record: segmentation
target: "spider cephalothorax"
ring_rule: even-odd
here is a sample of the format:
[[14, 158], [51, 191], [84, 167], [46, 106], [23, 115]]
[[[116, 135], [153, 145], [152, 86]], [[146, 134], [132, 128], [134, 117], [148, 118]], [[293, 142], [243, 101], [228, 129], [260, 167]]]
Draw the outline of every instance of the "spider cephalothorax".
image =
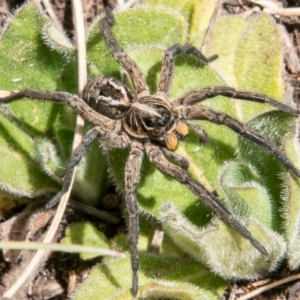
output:
[[178, 144], [178, 140], [184, 138], [188, 133], [188, 129], [185, 123], [179, 121], [177, 113], [172, 108], [170, 104], [163, 99], [149, 95], [142, 98], [135, 102], [126, 114], [123, 121], [123, 125], [126, 132], [132, 137], [138, 140], [145, 141], [158, 141], [165, 145], [169, 150], [175, 150]]
[[174, 45], [166, 50], [162, 62], [160, 78], [156, 94], [151, 95], [143, 74], [135, 63], [119, 46], [111, 32], [108, 18], [104, 16], [100, 19], [100, 27], [109, 50], [115, 59], [129, 75], [133, 83], [134, 93], [119, 81], [111, 77], [103, 76], [92, 79], [86, 86], [83, 99], [65, 92], [51, 92], [28, 89], [17, 92], [12, 92], [10, 96], [1, 98], [0, 102], [9, 102], [22, 98], [39, 99], [67, 104], [74, 109], [87, 120], [94, 125], [86, 134], [74, 154], [64, 176], [62, 191], [51, 200], [48, 207], [58, 202], [71, 183], [71, 174], [89, 146], [96, 138], [100, 139], [102, 144], [108, 148], [130, 148], [124, 171], [125, 202], [129, 216], [128, 223], [129, 238], [133, 276], [132, 283], [132, 295], [138, 295], [138, 255], [137, 248], [139, 224], [136, 191], [139, 182], [141, 165], [145, 154], [155, 167], [165, 174], [184, 184], [221, 218], [252, 244], [261, 254], [268, 255], [266, 250], [252, 235], [244, 225], [237, 220], [212, 192], [208, 191], [203, 185], [194, 179], [186, 170], [188, 164], [187, 159], [170, 151], [176, 149], [178, 142], [188, 134], [188, 127], [192, 128], [203, 141], [206, 137], [204, 130], [198, 125], [189, 123], [188, 119], [203, 120], [226, 126], [244, 137], [261, 146], [271, 153], [291, 172], [300, 178], [300, 171], [294, 166], [283, 152], [272, 142], [242, 123], [227, 115], [200, 104], [203, 100], [220, 95], [240, 99], [269, 104], [278, 109], [297, 116], [298, 110], [276, 101], [264, 95], [240, 91], [227, 87], [211, 87], [193, 90], [187, 93], [180, 98], [168, 102], [167, 97], [171, 86], [175, 55], [183, 54], [192, 55], [204, 65], [215, 59], [215, 55], [206, 59], [196, 48], [190, 45]]
[[186, 124], [179, 120], [177, 112], [172, 107], [170, 103], [159, 97], [151, 95], [143, 96], [139, 99], [135, 101], [132, 92], [122, 83], [113, 77], [105, 76], [100, 76], [89, 81], [84, 90], [84, 100], [89, 106], [99, 113], [115, 120], [122, 119], [122, 127], [130, 137], [142, 141], [148, 141], [155, 140], [161, 143], [171, 150], [176, 150], [179, 140], [183, 139], [188, 133], [188, 128]]

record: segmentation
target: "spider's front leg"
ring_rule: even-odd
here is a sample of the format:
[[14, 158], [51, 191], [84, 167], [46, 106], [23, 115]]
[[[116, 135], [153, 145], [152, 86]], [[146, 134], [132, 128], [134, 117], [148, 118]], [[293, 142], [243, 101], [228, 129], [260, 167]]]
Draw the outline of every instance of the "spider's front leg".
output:
[[202, 201], [216, 213], [220, 218], [226, 222], [242, 236], [248, 240], [259, 252], [265, 255], [268, 255], [268, 253], [264, 247], [254, 238], [244, 225], [237, 221], [224, 205], [220, 203], [218, 199], [210, 192], [205, 189], [202, 185], [191, 177], [188, 172], [181, 168], [169, 162], [164, 156], [161, 150], [156, 146], [150, 143], [145, 143], [145, 150], [150, 160], [155, 166], [158, 169], [165, 174], [171, 177], [184, 184], [195, 194], [200, 197]]
[[129, 217], [128, 225], [129, 239], [131, 259], [132, 270], [133, 274], [132, 279], [132, 292], [135, 297], [138, 291], [138, 270], [139, 266], [137, 246], [138, 242], [139, 220], [139, 212], [137, 204], [136, 193], [138, 182], [139, 184], [141, 166], [144, 154], [144, 149], [142, 144], [137, 142], [132, 142], [131, 148], [129, 156], [126, 163], [125, 170], [125, 200], [128, 213]]
[[149, 94], [149, 89], [147, 85], [144, 77], [141, 71], [136, 64], [119, 46], [111, 31], [111, 24], [113, 24], [113, 20], [111, 23], [109, 18], [113, 18], [112, 14], [107, 7], [106, 13], [102, 15], [99, 24], [101, 30], [104, 36], [104, 39], [109, 50], [114, 58], [129, 74], [134, 86], [134, 88], [138, 96], [140, 95]]
[[186, 43], [185, 45], [174, 45], [167, 49], [164, 54], [161, 67], [161, 72], [158, 91], [157, 95], [165, 99], [166, 99], [170, 89], [172, 81], [174, 70], [174, 60], [177, 55], [186, 54], [192, 55], [199, 61], [206, 65], [213, 60], [217, 59], [218, 55], [214, 55], [208, 58], [207, 58], [195, 47]]
[[64, 176], [63, 181], [63, 185], [61, 191], [47, 203], [46, 208], [47, 209], [49, 209], [58, 203], [61, 199], [61, 198], [68, 189], [72, 182], [72, 175], [76, 166], [78, 165], [91, 143], [98, 137], [99, 133], [98, 129], [99, 128], [95, 127], [89, 131], [87, 132], [79, 146], [76, 149], [70, 161]]
[[83, 138], [81, 143], [75, 150], [72, 156], [64, 176], [63, 181], [63, 185], [61, 191], [47, 203], [46, 208], [48, 209], [52, 207], [58, 203], [61, 199], [61, 198], [68, 189], [71, 183], [72, 177], [73, 171], [74, 173], [74, 168], [78, 165], [85, 153], [93, 141], [97, 138], [104, 141], [108, 143], [116, 148], [125, 148], [129, 144], [127, 136], [118, 135], [107, 131], [102, 128], [97, 126], [91, 129], [87, 132]]
[[211, 109], [207, 107], [198, 105], [199, 106], [183, 106], [178, 108], [179, 115], [184, 119], [189, 119], [206, 120], [217, 124], [224, 125], [251, 141], [264, 148], [275, 156], [284, 166], [298, 177], [300, 178], [300, 170], [294, 166], [292, 162], [288, 158], [280, 149], [277, 145], [265, 138], [265, 137], [254, 131], [242, 123], [224, 113], [218, 112]]
[[17, 100], [25, 98], [37, 101], [45, 100], [46, 101], [62, 104], [67, 104], [71, 107], [86, 120], [95, 125], [103, 128], [107, 128], [108, 131], [113, 131], [113, 125], [110, 129], [111, 119], [99, 114], [93, 109], [84, 101], [76, 95], [71, 94], [67, 92], [61, 92], [55, 91], [53, 92], [41, 90], [27, 89], [17, 91], [13, 91], [9, 92], [9, 95], [5, 95], [5, 97], [0, 97], [0, 103], [10, 103]]

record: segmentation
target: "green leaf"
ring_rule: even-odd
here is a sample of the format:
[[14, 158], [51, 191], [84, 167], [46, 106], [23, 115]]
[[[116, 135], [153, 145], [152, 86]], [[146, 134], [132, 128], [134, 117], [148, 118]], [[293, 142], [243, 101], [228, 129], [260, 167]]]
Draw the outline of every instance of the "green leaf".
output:
[[[287, 241], [287, 250], [288, 264], [290, 269], [294, 270], [298, 268], [300, 264], [300, 250], [299, 246], [300, 230], [300, 210], [299, 203], [300, 181], [297, 177], [291, 174], [287, 174], [287, 175], [284, 179], [283, 191], [282, 192], [283, 206], [281, 212], [284, 219], [283, 224], [285, 237]], [[285, 137], [284, 144], [284, 148], [286, 151], [289, 158], [295, 165], [299, 167], [300, 160], [299, 159], [299, 123], [297, 122], [295, 126], [289, 130]]]
[[[0, 185], [5, 190], [20, 196], [32, 197], [43, 194], [58, 191], [62, 176], [70, 158], [71, 147], [75, 122], [75, 113], [66, 105], [53, 104], [42, 101], [20, 100], [12, 103], [8, 106], [2, 105], [0, 111]], [[18, 11], [12, 22], [1, 37], [0, 48], [0, 90], [19, 90], [25, 88], [31, 88], [52, 91], [56, 90], [76, 93], [76, 68], [75, 51], [65, 37], [59, 36], [47, 19], [33, 3], [29, 3]], [[91, 204], [95, 204], [105, 191], [108, 182], [106, 166], [103, 162], [105, 158], [99, 148], [95, 144], [92, 151], [88, 152], [85, 162], [82, 163], [76, 178], [75, 193]], [[59, 45], [55, 46], [55, 42], [60, 41]]]
[[[237, 232], [232, 231], [229, 227], [219, 220], [214, 220], [211, 225], [201, 228], [194, 225], [177, 210], [172, 202], [164, 204], [161, 208], [159, 219], [165, 229], [166, 233], [171, 236], [174, 243], [181, 249], [192, 256], [196, 261], [203, 262], [211, 268], [214, 272], [227, 279], [234, 279], [238, 278], [251, 279], [266, 275], [270, 271], [276, 268], [279, 260], [285, 255], [285, 244], [283, 238], [267, 227], [260, 224], [253, 220], [247, 220], [247, 225], [255, 238], [267, 247], [268, 255], [268, 259], [252, 246], [249, 241], [240, 236]], [[235, 259], [228, 259], [231, 257]]]
[[[265, 197], [261, 199], [260, 207], [265, 208], [271, 205], [272, 228], [282, 233], [282, 226], [283, 216], [281, 212], [282, 210], [282, 187], [286, 184], [283, 182], [286, 171], [282, 164], [269, 153], [257, 145], [254, 144], [240, 137], [239, 142], [238, 156], [240, 161], [247, 162], [251, 164], [259, 175], [258, 182], [263, 185], [270, 197], [269, 201]], [[281, 148], [285, 135], [293, 130], [293, 123], [296, 121], [294, 117], [278, 111], [272, 111], [255, 118], [248, 123], [249, 126], [257, 132], [259, 129], [260, 134], [272, 141]]]
[[[130, 47], [137, 46], [151, 45], [155, 46], [168, 47], [178, 43], [184, 43], [186, 38], [186, 24], [184, 18], [176, 12], [161, 9], [157, 9], [150, 7], [140, 7], [115, 14], [116, 24], [113, 28], [112, 31], [120, 46], [127, 51]], [[119, 77], [119, 66], [112, 57], [107, 48], [97, 23], [96, 21], [93, 27], [89, 31], [87, 43], [87, 54], [91, 65], [90, 70], [95, 75], [104, 74]]]
[[160, 7], [164, 7], [167, 9], [173, 9], [180, 12], [184, 16], [185, 20], [189, 21], [189, 32], [188, 43], [194, 44], [197, 48], [201, 47], [209, 26], [213, 13], [216, 8], [217, 2], [216, 0], [201, 0], [197, 1], [191, 0], [186, 0], [182, 1], [178, 0], [146, 0], [143, 4], [148, 4], [154, 6]]
[[241, 162], [233, 161], [225, 164], [220, 172], [220, 182], [224, 190], [227, 199], [231, 199], [229, 204], [233, 211], [245, 218], [250, 215], [254, 215], [259, 222], [271, 228], [272, 228], [272, 212], [271, 197], [265, 187], [260, 182], [258, 173], [252, 166]]
[[237, 88], [237, 82], [235, 70], [235, 63], [237, 55], [237, 50], [239, 46], [241, 37], [243, 37], [244, 32], [247, 27], [248, 23], [244, 18], [237, 16], [230, 16], [219, 18], [214, 27], [206, 49], [206, 55], [209, 56], [216, 54], [218, 54], [218, 59], [210, 63], [210, 64], [218, 73], [222, 78], [227, 85], [233, 87]]
[[[43, 104], [44, 108], [30, 101], [24, 102], [20, 101], [10, 106], [12, 111], [2, 110], [0, 117], [1, 135], [0, 140], [1, 158], [1, 176], [0, 180], [3, 188], [16, 194], [30, 196], [43, 193], [47, 191], [55, 189], [56, 185], [40, 171], [35, 162], [34, 141], [27, 131], [26, 124], [30, 125], [34, 124], [37, 131], [44, 131], [49, 122], [52, 106], [48, 104]], [[34, 88], [54, 89], [57, 78], [55, 71], [57, 67], [55, 53], [49, 53], [43, 44], [40, 34], [40, 28], [46, 21], [32, 4], [26, 8], [22, 8], [13, 22], [7, 29], [1, 38], [0, 51], [0, 73], [1, 71], [0, 85], [1, 89], [18, 89], [30, 86]], [[50, 65], [49, 70], [45, 74], [45, 64]], [[15, 119], [19, 121], [22, 127], [18, 128], [20, 124], [10, 121]], [[18, 114], [23, 111], [23, 118]]]
[[[281, 75], [282, 69], [282, 52], [281, 41], [274, 21], [266, 14], [255, 14], [246, 21], [241, 17], [224, 17], [219, 19], [216, 24], [211, 39], [208, 44], [206, 54], [209, 56], [217, 53], [220, 57], [210, 64], [217, 71], [227, 84], [240, 90], [245, 90], [258, 93], [262, 93], [274, 98], [279, 101], [283, 101], [283, 83]], [[241, 121], [246, 122], [259, 115], [270, 110], [270, 106], [235, 100], [235, 106], [237, 115]]]
[[[138, 297], [140, 299], [149, 299], [170, 298], [175, 297], [180, 300], [193, 299], [205, 299], [210, 300], [219, 299], [222, 293], [217, 293], [218, 287], [223, 286], [222, 292], [224, 288], [222, 280], [217, 278], [208, 271], [200, 268], [191, 260], [187, 258], [178, 258], [163, 256], [164, 255], [157, 256], [145, 253], [139, 253], [140, 263], [140, 270], [139, 275], [140, 287]], [[132, 299], [131, 288], [131, 271], [130, 256], [128, 255], [126, 259], [104, 259], [104, 263], [94, 268], [86, 281], [75, 294], [73, 300], [80, 299], [99, 299], [99, 293], [102, 300], [111, 299]]]
[[[280, 101], [283, 99], [283, 83], [281, 74], [283, 69], [282, 46], [278, 31], [275, 23], [266, 13], [259, 15], [255, 15], [250, 19], [241, 39], [239, 42], [235, 64], [235, 72], [237, 80], [237, 88], [244, 90], [249, 90], [265, 94]], [[242, 101], [240, 114], [242, 112], [244, 122], [249, 120], [262, 113], [270, 110], [270, 107], [266, 106], [262, 108], [260, 104], [250, 104]]]
[[[105, 249], [109, 249], [108, 240], [103, 233], [96, 229], [93, 225], [86, 223], [77, 223], [75, 224], [71, 224], [71, 226], [67, 228], [64, 239], [62, 241], [63, 244], [75, 244], [79, 245], [92, 246]], [[84, 260], [93, 258], [98, 255], [87, 253], [80, 253], [80, 257]]]

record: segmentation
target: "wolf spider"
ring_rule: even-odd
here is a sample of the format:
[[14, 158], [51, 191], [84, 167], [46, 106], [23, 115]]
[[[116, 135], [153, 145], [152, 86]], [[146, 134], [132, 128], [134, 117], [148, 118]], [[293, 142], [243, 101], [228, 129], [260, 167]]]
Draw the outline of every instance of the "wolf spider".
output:
[[267, 103], [280, 110], [296, 116], [300, 111], [276, 101], [264, 95], [236, 90], [226, 86], [200, 88], [191, 91], [179, 98], [171, 101], [167, 101], [172, 79], [175, 56], [183, 54], [192, 55], [203, 64], [207, 64], [217, 58], [217, 54], [207, 59], [199, 50], [190, 45], [173, 45], [165, 51], [162, 61], [160, 78], [157, 92], [151, 96], [143, 74], [136, 64], [119, 46], [111, 32], [111, 18], [106, 13], [99, 21], [101, 30], [108, 48], [114, 58], [129, 75], [134, 87], [134, 93], [121, 82], [112, 77], [106, 76], [97, 77], [89, 81], [85, 87], [83, 99], [75, 95], [65, 92], [52, 92], [29, 89], [18, 91], [12, 91], [9, 96], [0, 99], [3, 104], [22, 98], [29, 98], [67, 104], [94, 126], [86, 134], [71, 159], [64, 177], [62, 190], [47, 204], [48, 208], [56, 204], [70, 185], [72, 172], [83, 156], [92, 141], [98, 138], [106, 148], [131, 148], [125, 167], [125, 201], [129, 218], [128, 226], [132, 271], [132, 294], [137, 296], [138, 288], [138, 255], [137, 248], [139, 225], [139, 213], [136, 196], [136, 192], [139, 181], [142, 161], [145, 154], [158, 170], [185, 185], [221, 218], [246, 239], [263, 255], [268, 255], [267, 251], [218, 199], [213, 193], [207, 190], [186, 171], [188, 164], [188, 160], [172, 151], [177, 148], [179, 141], [188, 135], [188, 127], [192, 128], [202, 140], [206, 140], [206, 132], [198, 125], [192, 124], [188, 120], [204, 120], [226, 126], [239, 134], [269, 151], [291, 172], [300, 178], [300, 172], [276, 145], [258, 133], [228, 115], [198, 104], [202, 101], [219, 95], [262, 103]]

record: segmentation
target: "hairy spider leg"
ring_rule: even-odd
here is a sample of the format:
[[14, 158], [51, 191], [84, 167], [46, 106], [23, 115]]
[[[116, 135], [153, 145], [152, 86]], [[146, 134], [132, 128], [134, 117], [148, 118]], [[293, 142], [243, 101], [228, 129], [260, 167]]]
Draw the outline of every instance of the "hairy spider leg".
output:
[[266, 103], [280, 110], [293, 115], [296, 115], [300, 113], [300, 111], [282, 103], [275, 100], [262, 94], [258, 94], [250, 92], [244, 91], [239, 91], [233, 88], [229, 87], [222, 87], [215, 86], [217, 87], [208, 87], [196, 89], [187, 93], [183, 96], [175, 100], [174, 101], [175, 106], [186, 105], [192, 105], [210, 98], [213, 98], [217, 96], [225, 96], [231, 98], [244, 100], [253, 102], [262, 103]]
[[112, 131], [108, 127], [108, 123], [112, 120], [98, 113], [94, 110], [86, 103], [80, 98], [76, 95], [71, 94], [66, 92], [61, 92], [55, 91], [55, 92], [35, 90], [33, 89], [26, 89], [18, 91], [12, 91], [10, 96], [2, 97], [0, 99], [0, 103], [8, 103], [24, 98], [37, 101], [43, 100], [51, 102], [63, 104], [67, 104], [71, 107], [84, 118], [84, 119], [97, 126], [102, 126], [103, 131], [105, 127], [108, 133]]
[[188, 44], [182, 45], [177, 44], [170, 47], [165, 51], [161, 66], [161, 72], [157, 95], [158, 95], [166, 99], [170, 89], [174, 72], [174, 61], [177, 55], [186, 54], [192, 55], [199, 61], [205, 65], [214, 60], [219, 56], [215, 55], [208, 58], [205, 57], [197, 48], [193, 46]]
[[61, 191], [48, 202], [45, 209], [49, 209], [56, 205], [61, 199], [64, 194], [68, 189], [69, 188], [72, 181], [72, 175], [76, 166], [78, 165], [84, 155], [86, 151], [90, 145], [100, 134], [98, 127], [94, 127], [87, 132], [83, 138], [81, 142], [75, 150], [66, 170], [63, 180], [63, 185]]
[[186, 124], [196, 132], [199, 138], [199, 141], [202, 143], [206, 143], [208, 141], [208, 137], [207, 134], [203, 128], [198, 124], [193, 123], [188, 121], [185, 121]]
[[127, 71], [131, 79], [135, 89], [138, 95], [149, 94], [149, 89], [146, 82], [144, 77], [141, 71], [136, 64], [119, 46], [116, 40], [112, 34], [110, 27], [112, 27], [109, 25], [114, 23], [114, 21], [109, 19], [113, 18], [113, 16], [107, 8], [106, 13], [102, 16], [99, 22], [100, 29], [104, 36], [104, 40], [107, 46], [114, 58], [123, 68], [123, 69]]
[[137, 188], [140, 178], [140, 174], [141, 166], [144, 155], [144, 148], [142, 144], [138, 142], [133, 142], [131, 146], [130, 153], [125, 166], [125, 201], [127, 209], [129, 215], [128, 228], [131, 259], [132, 273], [132, 294], [137, 296], [138, 288], [138, 273], [139, 263], [137, 246], [138, 242], [139, 224], [139, 212], [137, 204], [136, 193]]
[[161, 148], [162, 152], [163, 150], [164, 155], [170, 159], [174, 160], [180, 167], [184, 169], [188, 169], [189, 165], [189, 161], [184, 157], [174, 152], [169, 150], [166, 148]]
[[217, 214], [220, 218], [226, 222], [242, 236], [248, 240], [258, 251], [264, 255], [268, 255], [267, 251], [251, 234], [244, 225], [237, 221], [224, 205], [220, 203], [218, 199], [210, 192], [205, 189], [205, 187], [191, 177], [188, 172], [181, 168], [169, 162], [164, 156], [161, 150], [156, 146], [149, 143], [145, 143], [145, 149], [147, 154], [150, 160], [155, 166], [158, 169], [165, 174], [175, 179], [184, 184], [195, 194], [200, 197], [203, 202]]
[[207, 107], [200, 105], [196, 106], [185, 106], [178, 109], [181, 116], [185, 119], [192, 119], [205, 120], [221, 125], [225, 125], [249, 140], [254, 142], [258, 145], [264, 148], [269, 152], [273, 154], [284, 166], [298, 177], [300, 177], [300, 170], [293, 165], [293, 164], [287, 157], [280, 149], [277, 145], [273, 143], [258, 133], [252, 130], [247, 126], [226, 114], [219, 112], [213, 110]]

